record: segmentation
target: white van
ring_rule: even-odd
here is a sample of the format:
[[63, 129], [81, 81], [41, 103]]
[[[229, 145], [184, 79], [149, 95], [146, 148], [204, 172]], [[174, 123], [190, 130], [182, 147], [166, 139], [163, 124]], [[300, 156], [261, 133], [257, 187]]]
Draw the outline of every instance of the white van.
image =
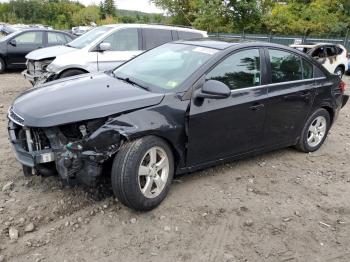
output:
[[98, 27], [79, 37], [66, 45], [46, 48], [33, 51], [26, 56], [27, 60], [27, 68], [23, 73], [25, 78], [35, 85], [70, 76], [87, 73], [110, 70], [141, 53], [164, 43], [181, 39], [187, 40], [188, 39], [207, 37], [207, 32], [188, 28], [158, 25], [126, 24], [117, 24], [115, 25], [107, 25]]

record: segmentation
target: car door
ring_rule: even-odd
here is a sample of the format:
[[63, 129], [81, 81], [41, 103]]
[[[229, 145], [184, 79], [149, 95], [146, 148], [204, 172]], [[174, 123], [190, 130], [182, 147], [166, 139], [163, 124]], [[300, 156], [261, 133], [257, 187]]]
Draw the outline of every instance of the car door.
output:
[[237, 51], [225, 58], [206, 74], [205, 80], [216, 80], [224, 83], [231, 88], [231, 93], [229, 97], [224, 99], [212, 99], [206, 98], [202, 100], [195, 97], [192, 98], [190, 107], [188, 133], [188, 148], [187, 161], [189, 166], [194, 166], [203, 163], [240, 154], [258, 149], [262, 145], [264, 130], [264, 124], [266, 112], [265, 105], [265, 100], [267, 97], [267, 88], [262, 85], [263, 81], [262, 77], [265, 73], [265, 64], [260, 62], [262, 57], [261, 52], [257, 47], [252, 49], [246, 49]]
[[41, 31], [30, 31], [28, 32], [24, 32], [11, 39], [7, 44], [8, 63], [12, 65], [12, 66], [21, 67], [25, 66], [26, 61], [25, 56], [30, 52], [36, 49], [43, 47], [43, 43], [44, 33]]
[[315, 93], [315, 80], [313, 76], [313, 65], [305, 59], [298, 55], [289, 51], [270, 48], [266, 50], [267, 54], [270, 79], [271, 84], [268, 87], [267, 116], [265, 134], [265, 143], [270, 146], [282, 144], [290, 144], [294, 142], [296, 138], [300, 133], [312, 105]]
[[102, 43], [108, 43], [111, 45], [111, 49], [107, 51], [102, 52], [98, 52], [96, 57], [96, 52], [90, 52], [91, 56], [89, 63], [99, 63], [95, 65], [98, 69], [98, 71], [104, 71], [112, 69], [116, 67], [122, 63], [129, 60], [142, 52], [141, 47], [141, 43], [138, 28], [125, 28], [114, 32], [104, 40], [103, 39]]

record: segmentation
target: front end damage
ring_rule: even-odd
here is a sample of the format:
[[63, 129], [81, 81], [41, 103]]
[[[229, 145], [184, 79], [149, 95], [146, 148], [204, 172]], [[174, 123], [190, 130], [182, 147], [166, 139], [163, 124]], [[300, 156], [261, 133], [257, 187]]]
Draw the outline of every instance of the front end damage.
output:
[[55, 58], [45, 58], [47, 59], [37, 60], [39, 61], [31, 60], [27, 60], [26, 64], [27, 68], [27, 69], [22, 72], [23, 77], [26, 79], [34, 86], [36, 86], [45, 83], [45, 82], [53, 80], [55, 74], [51, 72], [47, 71], [47, 67], [51, 64], [54, 59]]
[[19, 162], [25, 166], [31, 167], [34, 174], [46, 176], [57, 174], [64, 180], [68, 182], [74, 181], [78, 181], [89, 186], [95, 186], [102, 172], [103, 164], [113, 156], [118, 150], [121, 143], [121, 138], [119, 133], [111, 126], [109, 126], [107, 119], [100, 119], [65, 125], [55, 127], [43, 128], [25, 127], [22, 123], [22, 119], [11, 110], [8, 115], [9, 119], [8, 132], [13, 149]]

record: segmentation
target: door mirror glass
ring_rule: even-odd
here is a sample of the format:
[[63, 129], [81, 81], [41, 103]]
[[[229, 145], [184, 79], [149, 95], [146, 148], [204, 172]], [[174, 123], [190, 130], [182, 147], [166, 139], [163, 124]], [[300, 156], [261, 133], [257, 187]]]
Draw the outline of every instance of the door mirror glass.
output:
[[13, 40], [10, 40], [9, 44], [13, 46], [17, 46], [17, 41], [15, 39], [11, 39]]
[[210, 80], [206, 81], [201, 89], [200, 88], [197, 94], [197, 97], [206, 98], [210, 98], [217, 99], [226, 98], [230, 96], [231, 91], [229, 87], [225, 84], [219, 81], [215, 80]]
[[99, 46], [98, 51], [102, 52], [111, 50], [111, 44], [109, 43], [101, 43]]

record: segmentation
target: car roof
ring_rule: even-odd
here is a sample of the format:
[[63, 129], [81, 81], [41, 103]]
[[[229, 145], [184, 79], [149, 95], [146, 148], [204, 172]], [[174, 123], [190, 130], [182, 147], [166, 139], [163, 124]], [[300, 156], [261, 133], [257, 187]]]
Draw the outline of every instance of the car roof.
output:
[[24, 32], [53, 32], [62, 33], [64, 34], [74, 36], [71, 33], [59, 30], [50, 29], [42, 28], [27, 28], [29, 29], [24, 29], [12, 32], [17, 35]]
[[231, 47], [240, 46], [251, 46], [268, 47], [272, 47], [281, 48], [286, 50], [290, 50], [294, 52], [298, 50], [294, 49], [284, 45], [276, 44], [268, 42], [258, 41], [242, 40], [227, 38], [199, 38], [201, 39], [181, 40], [175, 42], [177, 43], [181, 43], [190, 45], [194, 45], [204, 47], [216, 49], [221, 50], [227, 49]]
[[197, 32], [202, 34], [206, 34], [207, 33], [206, 31], [198, 30], [193, 28], [181, 26], [171, 25], [152, 24], [109, 24], [103, 26], [115, 28], [119, 27], [136, 28], [151, 28], [172, 30], [176, 30], [192, 32]]
[[186, 44], [193, 45], [210, 48], [221, 50], [223, 50], [236, 45], [240, 44], [239, 42], [235, 41], [230, 41], [229, 39], [219, 38], [198, 38], [200, 39], [182, 40], [176, 41], [176, 43], [181, 43]]
[[339, 44], [331, 43], [307, 43], [305, 44], [294, 44], [290, 45], [290, 47], [297, 48], [314, 48], [314, 47], [326, 45], [339, 46]]

